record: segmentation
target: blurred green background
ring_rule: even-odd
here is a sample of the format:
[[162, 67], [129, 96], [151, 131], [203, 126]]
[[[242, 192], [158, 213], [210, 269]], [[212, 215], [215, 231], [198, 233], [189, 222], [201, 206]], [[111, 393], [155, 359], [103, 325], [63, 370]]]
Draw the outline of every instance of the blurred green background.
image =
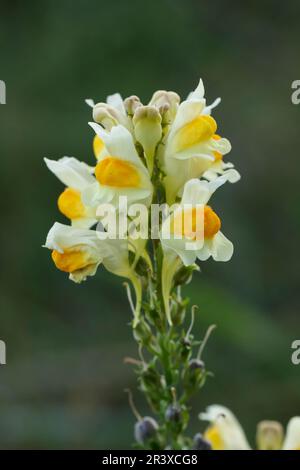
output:
[[[100, 269], [98, 275], [79, 286], [70, 282], [64, 274], [55, 269], [47, 251], [41, 248], [48, 230], [55, 220], [65, 222], [56, 209], [56, 199], [63, 187], [46, 168], [42, 159], [73, 155], [92, 164], [91, 131], [87, 124], [91, 113], [83, 98], [92, 97], [99, 101], [117, 90], [125, 97], [137, 93], [145, 103], [156, 89], [176, 90], [182, 97], [195, 87], [200, 76], [204, 79], [208, 103], [220, 95], [224, 101], [214, 112], [221, 133], [232, 141], [233, 148], [230, 158], [243, 175], [238, 185], [227, 185], [215, 196], [214, 205], [222, 216], [224, 232], [235, 243], [235, 255], [229, 264], [206, 262], [186, 292], [200, 307], [195, 329], [200, 337], [209, 323], [217, 323], [218, 327], [205, 352], [206, 364], [215, 374], [193, 403], [194, 413], [191, 432], [203, 428], [196, 415], [211, 403], [223, 403], [234, 410], [253, 441], [256, 421], [268, 418], [281, 420], [285, 424], [290, 416], [300, 413], [300, 368], [291, 364], [291, 342], [300, 337], [299, 265], [300, 205], [299, 163], [300, 125], [300, 107], [291, 104], [291, 82], [300, 78], [300, 5], [298, 1], [210, 2], [188, 0], [114, 1], [53, 0], [43, 1], [0, 0], [0, 78], [7, 84], [7, 105], [0, 106], [1, 208], [1, 291], [0, 338], [7, 343], [7, 366], [0, 366], [0, 448], [129, 448], [132, 441], [133, 418], [123, 391], [125, 387], [135, 388], [135, 378], [130, 366], [123, 364], [124, 356], [137, 354], [128, 324], [130, 313], [120, 280]], [[142, 413], [147, 410], [137, 391], [134, 396]]]

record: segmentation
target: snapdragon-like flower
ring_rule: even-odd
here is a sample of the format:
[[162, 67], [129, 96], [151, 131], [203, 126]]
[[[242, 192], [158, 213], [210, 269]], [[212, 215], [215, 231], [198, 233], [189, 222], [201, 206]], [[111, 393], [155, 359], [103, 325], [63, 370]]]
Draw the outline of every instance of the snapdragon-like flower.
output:
[[162, 269], [162, 288], [164, 303], [164, 307], [170, 324], [172, 323], [170, 312], [170, 301], [169, 297], [172, 286], [173, 278], [175, 274], [183, 264], [186, 266], [193, 266], [196, 260], [205, 261], [211, 256], [215, 261], [228, 261], [232, 257], [233, 251], [233, 244], [225, 237], [221, 231], [221, 220], [211, 207], [207, 204], [212, 194], [222, 185], [228, 180], [225, 175], [210, 182], [193, 179], [189, 181], [185, 184], [182, 198], [180, 204], [176, 205], [175, 210], [166, 218], [162, 224], [161, 235], [161, 241], [164, 251], [164, 255]]
[[[223, 155], [227, 154], [231, 149], [230, 142], [226, 139], [220, 137], [217, 133], [217, 123], [210, 114], [213, 107], [220, 102], [217, 100], [212, 106], [206, 106], [206, 101], [204, 98], [204, 89], [202, 80], [200, 80], [198, 87], [178, 107], [175, 119], [166, 137], [165, 143], [165, 147], [161, 155], [163, 168], [166, 175], [165, 182], [168, 203], [173, 203], [180, 190], [187, 181], [193, 178], [200, 178], [211, 166], [213, 172], [220, 174], [228, 168], [217, 162], [222, 161]], [[237, 174], [235, 180], [237, 180]]]
[[150, 205], [153, 190], [149, 173], [136, 150], [132, 136], [128, 130], [120, 125], [114, 126], [109, 133], [103, 129], [100, 125], [93, 123], [89, 123], [104, 144], [104, 149], [95, 168], [95, 173], [96, 181], [83, 191], [83, 201], [88, 205], [94, 207], [104, 203], [109, 203], [114, 204], [117, 208], [120, 196], [126, 196], [129, 204], [139, 201], [143, 201], [146, 205]]
[[173, 251], [178, 255], [186, 266], [193, 264], [197, 258], [202, 261], [207, 260], [211, 255], [215, 261], [227, 261], [232, 257], [233, 251], [233, 244], [221, 233], [221, 220], [211, 207], [207, 205], [210, 198], [217, 188], [226, 182], [227, 178], [223, 176], [210, 182], [193, 179], [186, 183], [181, 201], [176, 210], [163, 222], [161, 234], [161, 241], [164, 248], [167, 252]]
[[[207, 408], [206, 412], [200, 414], [200, 419], [211, 423], [204, 434], [205, 439], [209, 441], [213, 450], [250, 450], [250, 446], [247, 440], [244, 432], [240, 424], [232, 412], [223, 406], [217, 405], [212, 405]], [[300, 450], [300, 417], [292, 417], [288, 423], [285, 438], [281, 424], [275, 421], [263, 421], [258, 424], [256, 438], [258, 450]]]
[[52, 251], [51, 256], [56, 267], [60, 270], [69, 274], [69, 278], [74, 282], [79, 283], [85, 280], [89, 276], [94, 276], [100, 263], [110, 272], [116, 275], [130, 279], [134, 287], [136, 296], [136, 306], [133, 311], [137, 323], [141, 305], [141, 285], [139, 280], [129, 263], [129, 252], [127, 240], [114, 239], [102, 239], [96, 230], [82, 229], [69, 226], [56, 222], [52, 227], [49, 232], [44, 246]]
[[112, 240], [110, 239], [102, 240], [99, 236], [96, 230], [80, 229], [56, 222], [49, 231], [46, 241], [45, 246], [53, 251], [52, 258], [57, 268], [70, 274], [70, 278], [78, 283], [85, 280], [87, 276], [94, 275], [99, 264], [103, 263], [107, 270], [117, 275], [126, 277], [130, 271], [128, 259], [128, 250], [126, 240]]
[[64, 157], [58, 161], [50, 160], [45, 158], [45, 162], [50, 171], [55, 174], [60, 181], [67, 187], [60, 195], [58, 199], [58, 207], [61, 213], [65, 215], [71, 222], [73, 226], [84, 228], [89, 228], [97, 222], [96, 209], [85, 204], [82, 199], [82, 194], [84, 190], [94, 183], [95, 179], [93, 175], [94, 168], [93, 168], [82, 162], [72, 157]]

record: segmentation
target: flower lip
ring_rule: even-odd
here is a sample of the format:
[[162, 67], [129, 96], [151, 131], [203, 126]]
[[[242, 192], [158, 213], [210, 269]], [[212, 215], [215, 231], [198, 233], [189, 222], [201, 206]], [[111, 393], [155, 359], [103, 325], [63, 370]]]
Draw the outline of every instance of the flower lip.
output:
[[211, 116], [207, 115], [200, 115], [191, 121], [187, 123], [181, 128], [177, 132], [175, 136], [175, 145], [178, 151], [186, 149], [198, 144], [206, 141], [212, 137], [215, 133], [217, 129], [217, 125], [215, 120]]
[[107, 186], [115, 187], [120, 188], [138, 188], [140, 185], [140, 177], [139, 173], [133, 164], [130, 162], [122, 160], [117, 157], [109, 157], [105, 158], [98, 163], [95, 169], [95, 175], [100, 184]]
[[65, 272], [72, 273], [81, 269], [85, 268], [90, 265], [94, 264], [93, 259], [86, 252], [79, 248], [75, 248], [71, 249], [68, 249], [61, 253], [56, 250], [53, 250], [51, 255], [53, 260], [55, 264], [58, 269]]
[[58, 207], [61, 213], [71, 220], [81, 218], [85, 216], [86, 210], [83, 203], [82, 203], [80, 191], [72, 188], [66, 188], [60, 195], [58, 199]]
[[209, 239], [213, 238], [215, 234], [221, 229], [221, 223], [220, 219], [210, 206], [204, 205], [199, 205], [199, 207], [194, 207], [186, 209], [180, 209], [171, 221], [171, 233], [177, 237], [181, 236], [190, 240], [199, 240], [204, 238]]

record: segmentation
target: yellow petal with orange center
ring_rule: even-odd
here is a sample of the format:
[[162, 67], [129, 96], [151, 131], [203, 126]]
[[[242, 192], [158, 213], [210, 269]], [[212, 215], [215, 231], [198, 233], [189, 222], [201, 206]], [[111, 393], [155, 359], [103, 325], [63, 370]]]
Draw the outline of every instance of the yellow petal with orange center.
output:
[[179, 151], [183, 150], [195, 145], [206, 141], [212, 137], [215, 134], [217, 127], [216, 121], [212, 117], [208, 115], [201, 115], [196, 118], [185, 125], [176, 133], [175, 140], [175, 146], [178, 152]]
[[100, 158], [99, 157], [104, 148], [104, 143], [101, 138], [97, 135], [95, 135], [93, 142], [93, 148], [94, 154], [96, 158]]
[[63, 254], [55, 250], [53, 250], [51, 255], [56, 267], [62, 271], [70, 273], [84, 268], [95, 263], [91, 256], [88, 255], [88, 253], [80, 250], [65, 250]]
[[[204, 238], [209, 239], [213, 237], [221, 228], [221, 223], [220, 219], [214, 211], [209, 206], [205, 206], [202, 208], [192, 208], [178, 213], [171, 222], [171, 233], [177, 236], [182, 236], [191, 240], [197, 241], [202, 239], [204, 234]], [[202, 222], [204, 217], [204, 223]]]
[[211, 426], [205, 431], [204, 436], [204, 438], [209, 441], [211, 445], [213, 450], [224, 450], [225, 448], [224, 443], [217, 426]]
[[140, 184], [140, 177], [139, 173], [136, 168], [132, 163], [119, 159], [115, 157], [109, 157], [100, 161], [97, 165], [95, 169], [95, 175], [100, 184], [113, 187], [120, 188], [138, 188]]
[[81, 218], [85, 216], [86, 210], [83, 204], [81, 198], [81, 192], [72, 188], [66, 188], [61, 194], [58, 199], [58, 207], [61, 213], [63, 214], [71, 220]]
[[[215, 151], [213, 152], [215, 159], [216, 162], [222, 160], [223, 156], [220, 152]], [[211, 137], [215, 140], [220, 140], [221, 138], [221, 136], [220, 136], [216, 134]]]

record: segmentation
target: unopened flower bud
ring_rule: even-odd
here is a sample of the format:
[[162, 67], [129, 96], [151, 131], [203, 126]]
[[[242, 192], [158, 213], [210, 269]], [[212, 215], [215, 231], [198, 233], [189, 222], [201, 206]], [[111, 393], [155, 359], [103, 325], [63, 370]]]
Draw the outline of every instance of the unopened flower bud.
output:
[[162, 136], [161, 117], [157, 108], [153, 106], [140, 106], [136, 108], [133, 118], [133, 121], [135, 136], [137, 140], [142, 146], [145, 153], [147, 164], [150, 174], [152, 173], [154, 162], [154, 156], [157, 144], [160, 142]]
[[181, 409], [179, 405], [173, 404], [171, 405], [169, 405], [165, 413], [165, 417], [166, 421], [176, 422], [176, 423], [180, 422], [181, 418]]
[[174, 120], [177, 110], [178, 105], [180, 101], [180, 97], [177, 93], [170, 91], [159, 90], [154, 93], [149, 104], [154, 106], [158, 108], [162, 117], [163, 123], [170, 123]]
[[211, 450], [212, 448], [210, 442], [205, 439], [201, 433], [198, 433], [194, 436], [193, 441], [193, 450]]
[[189, 361], [189, 366], [190, 370], [201, 370], [205, 369], [205, 365], [203, 361], [199, 359], [195, 358]]
[[189, 266], [185, 266], [181, 267], [174, 277], [174, 286], [182, 285], [187, 284], [191, 281], [193, 274], [194, 271], [199, 271], [200, 268], [195, 264]]
[[148, 273], [150, 268], [148, 263], [145, 259], [144, 257], [140, 257], [136, 265], [135, 269], [137, 273], [141, 276], [146, 276]]
[[135, 438], [138, 443], [143, 444], [147, 441], [155, 436], [158, 429], [159, 428], [157, 422], [151, 417], [145, 417], [140, 420], [141, 421], [136, 422], [135, 426], [134, 431]]
[[189, 339], [186, 337], [181, 340], [183, 341], [181, 341], [183, 346], [187, 348], [191, 348], [192, 343], [191, 343], [190, 339]]
[[133, 116], [135, 112], [138, 107], [142, 106], [142, 104], [138, 96], [134, 95], [128, 97], [124, 100], [124, 104], [127, 114]]
[[189, 338], [186, 337], [181, 340], [181, 356], [182, 360], [186, 360], [189, 356], [191, 351], [192, 343]]
[[152, 333], [151, 329], [148, 324], [144, 321], [140, 321], [133, 330], [133, 333], [134, 337], [137, 341], [141, 341], [146, 345], [148, 345], [151, 341], [152, 337]]
[[102, 125], [106, 129], [110, 131], [112, 127], [121, 124], [127, 127], [126, 116], [122, 114], [119, 110], [111, 106], [106, 103], [99, 103], [94, 106], [93, 111], [93, 117], [94, 121]]
[[172, 321], [175, 326], [181, 324], [183, 321], [185, 316], [186, 310], [186, 306], [184, 302], [182, 302], [175, 307], [174, 308], [171, 314], [172, 318]]
[[257, 442], [257, 446], [259, 450], [277, 450], [281, 449], [283, 440], [283, 430], [282, 426], [279, 422], [273, 421], [263, 421], [258, 424], [256, 438]]
[[142, 388], [146, 390], [151, 388], [157, 390], [157, 389], [160, 385], [160, 376], [154, 368], [148, 365], [149, 366], [144, 366], [144, 368], [141, 377], [141, 382]]

